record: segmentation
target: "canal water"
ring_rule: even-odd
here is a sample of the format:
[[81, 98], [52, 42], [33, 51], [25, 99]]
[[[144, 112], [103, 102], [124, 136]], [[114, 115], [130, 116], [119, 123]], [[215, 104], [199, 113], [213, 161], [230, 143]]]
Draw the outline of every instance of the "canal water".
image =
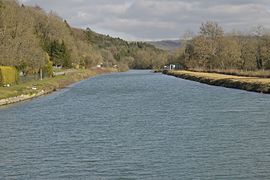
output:
[[153, 179], [157, 180], [176, 179], [270, 179], [270, 96], [266, 95], [219, 87], [210, 86], [159, 74], [155, 74], [148, 71], [128, 71], [130, 72], [105, 75], [80, 82], [56, 93], [30, 101], [0, 108], [0, 180], [20, 179], [24, 180], [37, 179], [99, 179]]

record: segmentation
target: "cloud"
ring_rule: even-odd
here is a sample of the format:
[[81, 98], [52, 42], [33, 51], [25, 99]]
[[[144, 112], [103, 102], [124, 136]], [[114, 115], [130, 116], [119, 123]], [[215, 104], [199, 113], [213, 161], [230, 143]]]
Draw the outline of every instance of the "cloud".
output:
[[267, 28], [270, 28], [270, 0], [180, 0], [98, 0], [67, 0], [63, 1], [47, 0], [20, 0], [27, 5], [38, 5], [42, 7], [47, 11], [53, 10], [69, 22], [73, 26], [85, 28], [88, 27], [99, 32], [116, 36], [130, 40], [161, 39], [179, 39], [187, 30], [191, 30], [197, 32], [201, 23], [209, 20], [216, 21], [223, 26], [226, 31], [230, 31], [234, 29], [239, 30], [246, 30], [258, 25], [263, 25]]

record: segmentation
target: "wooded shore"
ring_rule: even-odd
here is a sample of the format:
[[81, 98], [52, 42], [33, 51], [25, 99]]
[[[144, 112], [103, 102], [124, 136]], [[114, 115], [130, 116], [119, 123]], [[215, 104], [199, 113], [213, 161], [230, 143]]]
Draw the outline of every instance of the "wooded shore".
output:
[[177, 77], [184, 79], [195, 81], [202, 83], [208, 84], [209, 85], [220, 86], [230, 88], [238, 89], [255, 92], [262, 93], [270, 94], [270, 78], [253, 77], [249, 77], [230, 75], [221, 74], [217, 73], [197, 72], [182, 70], [173, 70], [169, 71], [163, 71], [163, 73], [169, 75]]
[[32, 99], [64, 88], [72, 84], [85, 79], [99, 75], [104, 74], [115, 72], [118, 70], [111, 68], [97, 68], [95, 69], [84, 69], [73, 71], [70, 73], [65, 74], [65, 75], [52, 78], [43, 79], [43, 80], [32, 81], [25, 83], [20, 84], [9, 87], [0, 87], [0, 106], [8, 105], [11, 104], [23, 101]]

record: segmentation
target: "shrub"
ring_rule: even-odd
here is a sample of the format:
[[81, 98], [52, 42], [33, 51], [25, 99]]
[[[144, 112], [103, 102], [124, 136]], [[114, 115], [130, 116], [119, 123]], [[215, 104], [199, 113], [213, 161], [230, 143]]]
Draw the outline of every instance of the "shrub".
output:
[[52, 77], [53, 75], [53, 63], [50, 61], [48, 61], [46, 65], [42, 68], [43, 72], [43, 76], [46, 77]]
[[43, 72], [43, 76], [46, 77], [52, 77], [53, 75], [53, 63], [54, 62], [50, 61], [50, 58], [48, 54], [46, 54], [45, 62], [46, 62], [45, 66], [42, 68]]
[[15, 84], [18, 82], [18, 72], [16, 68], [15, 67], [5, 66], [0, 66], [0, 85]]

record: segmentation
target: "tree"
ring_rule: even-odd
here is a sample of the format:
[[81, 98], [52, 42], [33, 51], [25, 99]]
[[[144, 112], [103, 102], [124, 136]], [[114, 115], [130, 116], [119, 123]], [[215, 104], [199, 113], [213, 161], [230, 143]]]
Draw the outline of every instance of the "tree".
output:
[[204, 68], [209, 70], [217, 68], [220, 63], [218, 61], [218, 53], [220, 53], [220, 45], [224, 37], [224, 33], [222, 28], [215, 22], [205, 22], [207, 23], [202, 23], [199, 36], [196, 37], [191, 40], [187, 41], [185, 46], [185, 59], [188, 67], [193, 68]]
[[[46, 13], [43, 9], [38, 6], [34, 7], [22, 6], [15, 0], [0, 0], [0, 65], [5, 65], [16, 66], [21, 70], [30, 73], [35, 73], [52, 62], [55, 65], [61, 65], [68, 68], [81, 66], [91, 67], [103, 62], [107, 66], [112, 66], [117, 65], [125, 70], [128, 64], [130, 67], [149, 68], [160, 66], [166, 62], [166, 53], [146, 43], [140, 42], [128, 42], [118, 38], [113, 38], [107, 35], [101, 35], [89, 29], [85, 30], [73, 28], [66, 21], [61, 18], [54, 12]], [[48, 53], [50, 62], [44, 58]]]
[[259, 46], [260, 46], [259, 52], [260, 56], [260, 67], [263, 69], [268, 69], [266, 70], [270, 69], [270, 37], [266, 35], [263, 35], [261, 38], [261, 42]]
[[243, 63], [241, 60], [241, 47], [240, 47], [238, 42], [237, 41], [234, 37], [225, 37], [227, 38], [222, 38], [220, 42], [219, 43], [219, 49], [217, 53], [217, 58], [215, 66], [216, 69], [242, 69]]
[[207, 23], [202, 23], [201, 27], [200, 28], [200, 34], [203, 36], [211, 39], [214, 40], [218, 38], [223, 37], [224, 33], [224, 32], [221, 26], [218, 25], [218, 23], [210, 21], [205, 22]]
[[256, 58], [256, 43], [254, 39], [255, 38], [249, 37], [246, 35], [240, 34], [236, 37], [238, 45], [239, 43], [240, 48], [241, 56], [240, 54], [241, 61], [241, 65], [240, 69], [245, 70], [255, 70], [257, 69]]

